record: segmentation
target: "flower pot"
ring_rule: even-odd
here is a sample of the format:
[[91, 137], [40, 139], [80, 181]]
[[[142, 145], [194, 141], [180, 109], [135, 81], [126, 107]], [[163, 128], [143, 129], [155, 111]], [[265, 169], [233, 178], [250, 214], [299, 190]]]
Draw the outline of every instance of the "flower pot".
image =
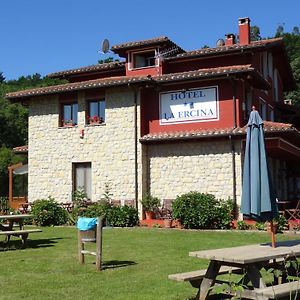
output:
[[154, 219], [154, 212], [152, 211], [145, 211], [146, 220], [149, 220]]

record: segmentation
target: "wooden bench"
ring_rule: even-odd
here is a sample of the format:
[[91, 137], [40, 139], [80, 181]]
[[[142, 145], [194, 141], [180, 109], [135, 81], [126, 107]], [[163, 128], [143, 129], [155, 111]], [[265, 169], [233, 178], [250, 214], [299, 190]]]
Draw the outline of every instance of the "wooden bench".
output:
[[0, 231], [0, 235], [5, 235], [7, 238], [7, 242], [9, 242], [11, 236], [18, 236], [22, 238], [22, 242], [25, 247], [26, 243], [29, 234], [32, 233], [42, 232], [42, 230], [38, 229], [27, 229], [25, 230], [20, 230], [4, 231]]
[[256, 289], [254, 291], [257, 296], [257, 299], [259, 300], [280, 299], [284, 297], [289, 298], [291, 294], [293, 296], [292, 300], [293, 299], [295, 294], [298, 293], [297, 298], [294, 299], [296, 299], [300, 299], [300, 280], [292, 282], [290, 282], [277, 285], [264, 288]]
[[[201, 269], [203, 270], [192, 271], [190, 272], [180, 273], [168, 275], [168, 279], [177, 281], [190, 282], [191, 285], [196, 288], [199, 288], [200, 284], [206, 273], [207, 269]], [[230, 272], [235, 273], [239, 273], [243, 270], [241, 269], [236, 267], [232, 267], [222, 266], [219, 271], [218, 275], [226, 274]]]

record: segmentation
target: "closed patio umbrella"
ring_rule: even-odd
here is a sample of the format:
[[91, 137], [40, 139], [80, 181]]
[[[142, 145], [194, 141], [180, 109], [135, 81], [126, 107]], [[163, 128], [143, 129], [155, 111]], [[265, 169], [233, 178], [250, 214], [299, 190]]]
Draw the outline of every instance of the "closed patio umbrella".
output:
[[244, 163], [243, 176], [242, 196], [241, 203], [241, 212], [252, 219], [259, 221], [271, 221], [272, 246], [275, 247], [275, 234], [272, 219], [278, 215], [278, 210], [275, 195], [273, 191], [269, 172], [265, 146], [263, 127], [263, 122], [258, 112], [253, 107], [247, 126], [246, 146]]

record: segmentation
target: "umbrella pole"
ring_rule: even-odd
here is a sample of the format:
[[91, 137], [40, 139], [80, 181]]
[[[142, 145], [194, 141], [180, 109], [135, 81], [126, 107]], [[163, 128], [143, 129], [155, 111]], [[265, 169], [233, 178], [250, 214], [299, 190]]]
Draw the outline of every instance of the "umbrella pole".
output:
[[273, 220], [270, 221], [271, 237], [272, 247], [274, 248], [276, 247], [275, 236], [275, 232], [274, 227]]

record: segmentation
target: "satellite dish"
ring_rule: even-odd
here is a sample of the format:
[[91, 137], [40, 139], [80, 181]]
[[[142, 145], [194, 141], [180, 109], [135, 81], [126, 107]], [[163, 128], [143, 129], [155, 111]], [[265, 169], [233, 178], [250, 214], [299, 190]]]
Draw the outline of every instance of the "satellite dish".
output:
[[103, 53], [107, 53], [109, 50], [109, 43], [108, 39], [104, 39], [102, 42], [101, 50]]
[[220, 47], [225, 45], [225, 41], [222, 39], [218, 39], [217, 44], [216, 42], [217, 47]]

